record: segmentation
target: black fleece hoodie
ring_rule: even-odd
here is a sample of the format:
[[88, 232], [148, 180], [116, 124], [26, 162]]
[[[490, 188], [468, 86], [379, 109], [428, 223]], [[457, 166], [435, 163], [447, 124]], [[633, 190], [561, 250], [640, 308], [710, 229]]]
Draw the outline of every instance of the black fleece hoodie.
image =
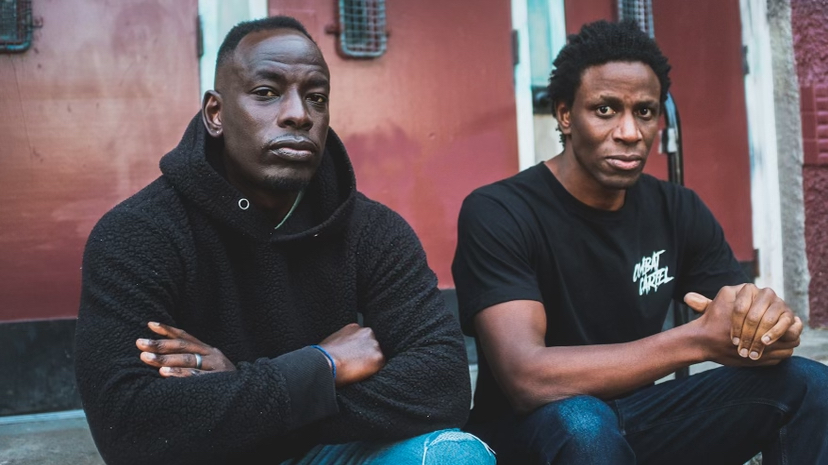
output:
[[[92, 230], [84, 252], [82, 293], [76, 335], [76, 376], [93, 439], [108, 464], [275, 463], [302, 453], [314, 445], [362, 440], [396, 440], [440, 429], [461, 426], [467, 418], [470, 394], [466, 355], [458, 323], [447, 311], [419, 241], [407, 223], [396, 213], [356, 191], [353, 170], [340, 139], [330, 130], [321, 165], [292, 216], [276, 231], [255, 207], [239, 208], [240, 193], [215, 169], [222, 144], [208, 136], [198, 115], [192, 120], [178, 146], [161, 159], [161, 177], [107, 213]], [[220, 350], [236, 365], [237, 371], [184, 378], [161, 378], [156, 368], [144, 364], [135, 345], [136, 338], [158, 338], [145, 325], [154, 320], [181, 328]], [[337, 390], [324, 355], [310, 346], [357, 319], [359, 312], [375, 333], [388, 363], [381, 371], [364, 381]]]

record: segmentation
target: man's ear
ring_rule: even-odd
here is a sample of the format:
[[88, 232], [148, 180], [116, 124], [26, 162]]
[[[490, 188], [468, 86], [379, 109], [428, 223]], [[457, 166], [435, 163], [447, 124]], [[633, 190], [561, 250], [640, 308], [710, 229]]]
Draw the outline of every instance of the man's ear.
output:
[[202, 106], [202, 115], [203, 123], [208, 132], [211, 136], [216, 138], [222, 136], [221, 107], [222, 103], [220, 94], [213, 90], [208, 90], [204, 95]]
[[558, 123], [558, 127], [561, 133], [565, 136], [569, 136], [571, 133], [571, 111], [565, 102], [556, 102], [554, 107], [555, 111], [555, 117]]

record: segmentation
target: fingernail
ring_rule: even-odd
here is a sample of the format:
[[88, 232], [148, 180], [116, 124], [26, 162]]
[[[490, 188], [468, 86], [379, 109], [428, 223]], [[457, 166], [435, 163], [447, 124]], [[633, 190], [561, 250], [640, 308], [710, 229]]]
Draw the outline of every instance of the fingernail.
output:
[[748, 350], [744, 348], [740, 350], [739, 353], [741, 357], [746, 358], [748, 355]]
[[762, 337], [762, 340], [764, 344], [769, 344], [771, 339], [770, 336], [766, 335]]
[[737, 345], [738, 346], [740, 342], [740, 338], [736, 337], [733, 337], [732, 339], [733, 345]]
[[156, 322], [149, 322], [149, 325], [157, 327], [160, 326], [160, 323]]
[[138, 343], [145, 345], [149, 345], [150, 344], [150, 340], [148, 339], [140, 338], [139, 340], [138, 338]]
[[163, 374], [164, 373], [168, 374], [172, 372], [172, 369], [169, 367], [161, 367], [160, 370]]
[[156, 355], [156, 354], [149, 352], [143, 352], [144, 357], [150, 360], [155, 360], [157, 356]]
[[750, 359], [755, 360], [757, 360], [759, 357], [759, 353], [755, 351], [751, 351], [750, 354]]

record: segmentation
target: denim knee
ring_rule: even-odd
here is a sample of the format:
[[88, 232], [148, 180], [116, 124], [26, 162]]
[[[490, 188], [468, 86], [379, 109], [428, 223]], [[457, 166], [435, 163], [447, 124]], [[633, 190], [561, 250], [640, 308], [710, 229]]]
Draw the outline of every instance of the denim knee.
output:
[[577, 463], [617, 463], [634, 462], [634, 454], [621, 432], [616, 414], [608, 404], [596, 398], [588, 396], [577, 396], [565, 400], [553, 402], [542, 407], [536, 413], [542, 415], [546, 424], [558, 431], [548, 431], [555, 436], [562, 435], [563, 440], [558, 442], [554, 456], [567, 463], [568, 457], [575, 459]]
[[579, 396], [559, 402], [555, 409], [559, 424], [573, 440], [586, 445], [602, 441], [606, 435], [613, 436], [619, 434], [618, 420], [615, 414], [607, 404], [596, 398], [587, 396]]
[[495, 456], [489, 446], [472, 434], [453, 429], [434, 432], [424, 441], [423, 458], [423, 465], [466, 464], [472, 465], [481, 464], [495, 465]]
[[[801, 401], [808, 404], [802, 406], [810, 411], [813, 409], [828, 414], [828, 366], [810, 359], [794, 356], [776, 366], [781, 370], [785, 384], [802, 396]], [[813, 415], [818, 414], [814, 410]]]

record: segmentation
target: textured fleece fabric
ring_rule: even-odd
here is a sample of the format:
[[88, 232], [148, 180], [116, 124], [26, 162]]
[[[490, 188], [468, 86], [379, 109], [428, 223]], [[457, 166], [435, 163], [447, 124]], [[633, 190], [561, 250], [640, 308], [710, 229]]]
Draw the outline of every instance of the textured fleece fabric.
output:
[[[470, 390], [466, 355], [458, 322], [447, 310], [416, 234], [398, 214], [357, 192], [353, 170], [341, 141], [331, 129], [321, 164], [294, 213], [277, 231], [254, 206], [244, 210], [238, 206], [242, 196], [217, 170], [221, 142], [207, 136], [199, 114], [192, 120], [178, 146], [161, 159], [161, 177], [107, 213], [92, 230], [84, 253], [81, 301], [76, 334], [76, 377], [91, 431], [101, 455], [108, 464], [273, 463], [299, 455], [314, 445], [362, 440], [395, 440], [463, 425], [469, 412]], [[159, 337], [147, 329], [147, 321], [156, 321], [182, 328], [205, 343], [220, 349], [238, 370], [184, 378], [161, 378], [157, 369], [141, 362], [135, 339]], [[358, 312], [375, 333], [388, 363], [369, 379], [337, 390], [324, 354], [310, 347], [349, 323], [358, 321]]]

